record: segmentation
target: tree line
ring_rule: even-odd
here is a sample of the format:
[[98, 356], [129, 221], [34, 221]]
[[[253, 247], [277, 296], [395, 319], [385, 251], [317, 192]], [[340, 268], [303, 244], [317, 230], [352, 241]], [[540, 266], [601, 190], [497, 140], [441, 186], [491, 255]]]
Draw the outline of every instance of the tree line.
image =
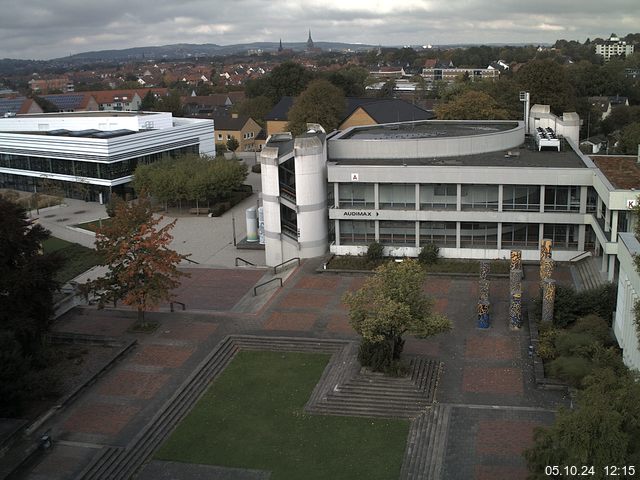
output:
[[173, 159], [169, 159], [145, 165], [140, 165], [136, 168], [133, 184], [137, 192], [145, 191], [165, 205], [165, 209], [171, 204], [178, 204], [182, 207], [182, 202], [195, 202], [197, 209], [202, 204], [206, 204], [227, 199], [233, 190], [239, 187], [247, 179], [248, 171], [246, 164], [233, 159], [229, 161], [223, 157], [209, 158], [193, 154]]

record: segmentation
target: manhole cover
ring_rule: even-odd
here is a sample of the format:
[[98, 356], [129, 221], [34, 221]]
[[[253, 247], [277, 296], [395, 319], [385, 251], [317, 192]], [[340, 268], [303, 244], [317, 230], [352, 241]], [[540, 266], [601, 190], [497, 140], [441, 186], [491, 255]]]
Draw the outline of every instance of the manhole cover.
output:
[[51, 214], [47, 215], [44, 215], [44, 218], [53, 218], [57, 215]]

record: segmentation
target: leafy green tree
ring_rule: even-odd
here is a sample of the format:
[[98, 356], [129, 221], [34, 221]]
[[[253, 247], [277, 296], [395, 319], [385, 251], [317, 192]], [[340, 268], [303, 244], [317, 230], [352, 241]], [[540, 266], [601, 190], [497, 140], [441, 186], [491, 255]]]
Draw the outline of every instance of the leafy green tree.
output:
[[369, 74], [367, 70], [362, 67], [354, 65], [350, 65], [329, 75], [328, 80], [333, 84], [343, 90], [345, 96], [352, 97], [364, 96], [365, 92], [365, 84]]
[[367, 359], [360, 355], [364, 365], [380, 369], [388, 368], [399, 359], [404, 344], [403, 335], [409, 333], [422, 339], [451, 329], [451, 322], [445, 317], [433, 311], [433, 301], [424, 294], [423, 287], [426, 276], [424, 269], [417, 261], [410, 259], [400, 263], [392, 262], [384, 264], [376, 269], [374, 275], [368, 278], [361, 289], [353, 293], [349, 292], [344, 297], [344, 301], [349, 307], [350, 324], [358, 334], [362, 336], [364, 348], [361, 348], [361, 354], [372, 346], [376, 350], [384, 352], [386, 358], [375, 365], [368, 364]]
[[96, 237], [96, 249], [102, 255], [103, 264], [109, 268], [105, 275], [89, 283], [87, 287], [98, 297], [101, 305], [113, 301], [121, 300], [124, 304], [134, 306], [138, 312], [138, 321], [144, 325], [145, 311], [161, 303], [170, 301], [173, 297], [171, 291], [179, 286], [178, 279], [186, 274], [178, 270], [178, 264], [188, 256], [179, 254], [169, 248], [172, 237], [170, 233], [177, 220], [159, 228], [162, 217], [153, 217], [149, 200], [144, 197], [135, 202], [125, 202], [121, 200], [116, 204], [115, 215], [110, 222], [99, 228]]
[[298, 96], [307, 86], [309, 82], [313, 79], [314, 75], [303, 66], [297, 63], [290, 61], [286, 61], [276, 67], [267, 75], [261, 78], [247, 82], [246, 89], [246, 93], [247, 97], [251, 98], [259, 96], [267, 96], [273, 104], [277, 103], [282, 96]]
[[395, 93], [396, 83], [394, 79], [390, 79], [385, 82], [377, 93], [377, 96], [381, 98], [393, 98]]
[[139, 109], [143, 111], [155, 111], [157, 108], [157, 101], [156, 97], [152, 91], [148, 90], [141, 102]]
[[13, 415], [19, 412], [23, 402], [36, 387], [33, 376], [43, 352], [43, 337], [50, 325], [53, 308], [53, 296], [58, 286], [54, 276], [61, 265], [61, 259], [54, 255], [40, 255], [41, 244], [49, 237], [49, 233], [41, 225], [32, 223], [27, 217], [24, 209], [16, 204], [0, 197], [0, 417]]
[[535, 445], [524, 453], [533, 480], [550, 478], [545, 473], [545, 467], [551, 465], [594, 465], [595, 475], [588, 477], [603, 480], [611, 477], [606, 476], [604, 467], [614, 465], [638, 465], [640, 461], [640, 404], [637, 400], [640, 396], [640, 384], [630, 371], [620, 372], [609, 368], [605, 368], [597, 371], [587, 379], [586, 388], [577, 395], [577, 407], [573, 410], [559, 410], [555, 422], [550, 428], [538, 428], [534, 434]]
[[492, 97], [485, 93], [473, 90], [468, 90], [453, 100], [447, 103], [436, 106], [436, 114], [438, 119], [447, 120], [489, 120], [504, 119], [508, 118], [509, 114], [505, 109], [499, 107], [497, 103]]
[[237, 139], [233, 136], [230, 136], [232, 137], [228, 139], [226, 143], [226, 146], [229, 151], [234, 152], [238, 149], [239, 145], [239, 143]]
[[575, 105], [576, 99], [574, 90], [563, 66], [550, 59], [537, 59], [527, 63], [517, 72], [516, 79], [522, 86], [523, 88], [531, 93], [531, 104], [541, 104], [550, 105], [552, 111], [558, 114], [575, 110]]
[[163, 97], [159, 100], [158, 111], [171, 112], [173, 116], [178, 117], [182, 116], [183, 112], [183, 109], [179, 93], [175, 90], [171, 90], [168, 96]]
[[271, 100], [265, 96], [257, 96], [257, 97], [245, 99], [242, 103], [240, 103], [237, 110], [240, 115], [247, 116], [251, 118], [264, 127], [265, 123], [264, 119], [273, 106]]
[[344, 114], [345, 108], [345, 99], [342, 90], [326, 80], [321, 80], [312, 81], [307, 88], [295, 101], [288, 114], [289, 122], [287, 128], [296, 135], [305, 132], [307, 122], [320, 124], [328, 132], [337, 128]]
[[623, 128], [620, 134], [620, 139], [618, 149], [620, 153], [632, 155], [637, 154], [640, 147], [640, 122], [634, 122]]

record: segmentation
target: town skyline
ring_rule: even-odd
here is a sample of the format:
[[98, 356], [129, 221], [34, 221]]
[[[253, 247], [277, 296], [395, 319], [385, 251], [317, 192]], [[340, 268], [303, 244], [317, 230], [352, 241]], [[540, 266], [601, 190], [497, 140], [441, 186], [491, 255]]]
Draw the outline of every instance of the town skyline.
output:
[[27, 0], [21, 3], [21, 8], [10, 8], [8, 0], [0, 0], [3, 13], [0, 23], [0, 58], [29, 59], [52, 59], [92, 51], [168, 45], [183, 43], [227, 45], [282, 41], [286, 43], [305, 42], [310, 28], [315, 43], [323, 41], [390, 46], [414, 45], [489, 44], [543, 44], [562, 39], [584, 42], [588, 38], [606, 38], [613, 32], [622, 36], [635, 30], [640, 20], [634, 0], [616, 0], [606, 3], [591, 1], [582, 2], [578, 10], [558, 2], [541, 1], [528, 5], [513, 2], [453, 1], [443, 4], [422, 0], [400, 2], [351, 2], [347, 5], [331, 0], [320, 6], [298, 4], [284, 0], [266, 3], [255, 0], [242, 0], [241, 4], [219, 1], [210, 2], [190, 1], [179, 5], [160, 1], [150, 11], [146, 5], [117, 1], [102, 5], [69, 0], [52, 5], [40, 0]]

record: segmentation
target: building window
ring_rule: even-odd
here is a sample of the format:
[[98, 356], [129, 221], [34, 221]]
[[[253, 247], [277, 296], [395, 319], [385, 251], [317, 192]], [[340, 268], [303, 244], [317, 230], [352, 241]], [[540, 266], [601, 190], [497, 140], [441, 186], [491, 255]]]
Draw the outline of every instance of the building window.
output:
[[545, 186], [545, 211], [573, 211], [578, 212], [580, 208], [580, 186]]
[[227, 134], [226, 138], [228, 139], [226, 140], [231, 140], [231, 135], [229, 134]]
[[367, 245], [375, 241], [375, 221], [360, 220], [339, 220], [340, 238], [340, 245]]
[[374, 208], [374, 185], [365, 183], [341, 183], [339, 186], [339, 208], [351, 208], [355, 207], [360, 208]]
[[456, 247], [456, 222], [437, 222], [427, 221], [425, 222], [420, 222], [420, 245], [422, 246], [429, 243], [435, 244], [439, 247]]
[[384, 245], [411, 246], [415, 246], [415, 222], [411, 221], [380, 221], [379, 226], [380, 242]]
[[218, 134], [217, 136], [218, 140], [223, 140], [223, 135], [219, 133]]
[[503, 211], [539, 211], [540, 207], [540, 186], [514, 185], [505, 185], [503, 188]]
[[502, 223], [502, 248], [519, 247], [530, 248], [537, 249], [539, 240], [539, 224], [517, 223]]
[[556, 224], [544, 224], [544, 237], [552, 240], [554, 249], [576, 250], [578, 246], [578, 225]]
[[462, 210], [498, 210], [498, 185], [462, 185], [462, 191], [461, 206]]
[[424, 184], [420, 186], [420, 206], [421, 210], [456, 210], [457, 206], [457, 184]]
[[381, 183], [379, 186], [379, 209], [397, 209], [406, 210], [408, 209], [415, 210], [415, 184], [391, 184]]
[[483, 223], [461, 222], [461, 227], [460, 240], [462, 248], [497, 248], [497, 223]]

